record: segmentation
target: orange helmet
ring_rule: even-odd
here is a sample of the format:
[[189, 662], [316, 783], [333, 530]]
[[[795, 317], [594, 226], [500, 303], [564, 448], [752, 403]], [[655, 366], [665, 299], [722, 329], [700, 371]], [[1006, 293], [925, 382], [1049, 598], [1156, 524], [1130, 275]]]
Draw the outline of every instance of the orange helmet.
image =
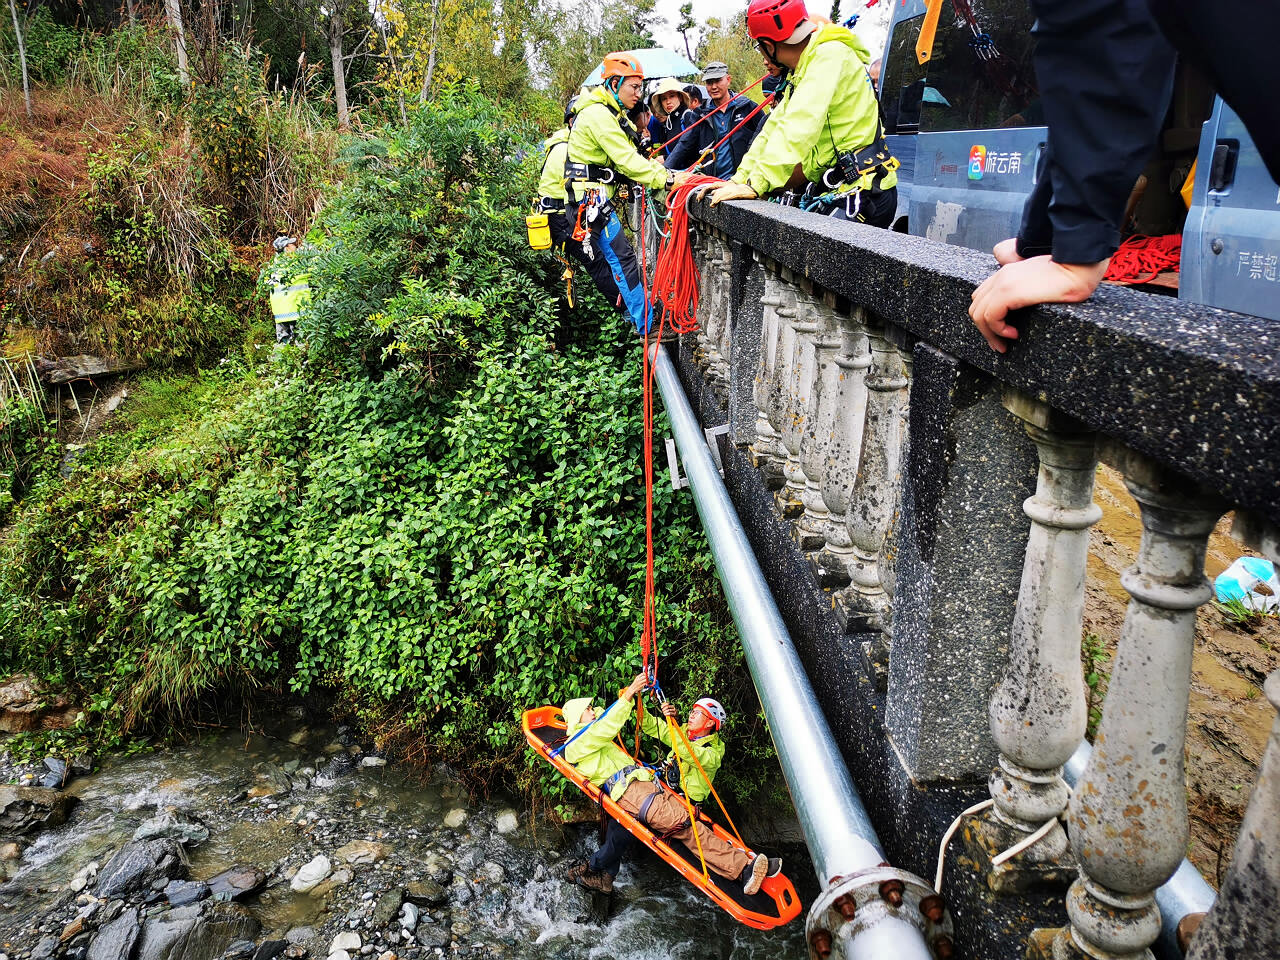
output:
[[605, 55], [603, 62], [602, 79], [607, 80], [614, 77], [630, 77], [635, 76], [643, 80], [644, 76], [643, 70], [637, 59], [629, 54], [618, 52]]

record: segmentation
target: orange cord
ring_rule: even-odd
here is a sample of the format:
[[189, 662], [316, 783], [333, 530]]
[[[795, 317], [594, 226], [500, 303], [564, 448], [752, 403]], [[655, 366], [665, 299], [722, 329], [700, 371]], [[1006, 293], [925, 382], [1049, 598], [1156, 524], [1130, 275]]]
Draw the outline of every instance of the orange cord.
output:
[[1133, 235], [1126, 239], [1112, 256], [1104, 278], [1109, 281], [1122, 284], [1140, 284], [1154, 280], [1161, 271], [1179, 271], [1182, 239], [1180, 233], [1162, 236]]

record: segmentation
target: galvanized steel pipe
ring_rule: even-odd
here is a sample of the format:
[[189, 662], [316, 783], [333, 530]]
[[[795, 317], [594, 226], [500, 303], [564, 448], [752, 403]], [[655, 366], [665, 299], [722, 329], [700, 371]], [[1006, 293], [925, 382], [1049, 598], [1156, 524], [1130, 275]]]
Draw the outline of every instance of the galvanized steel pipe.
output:
[[[740, 634], [749, 667], [820, 883], [824, 890], [843, 877], [877, 868], [886, 860], [869, 817], [845, 764], [711, 455], [702, 432], [664, 347], [658, 346], [655, 355], [656, 378], [690, 486], [732, 614]], [[849, 960], [884, 958], [891, 940], [893, 960], [928, 960], [932, 956], [919, 929], [895, 917], [834, 943]]]

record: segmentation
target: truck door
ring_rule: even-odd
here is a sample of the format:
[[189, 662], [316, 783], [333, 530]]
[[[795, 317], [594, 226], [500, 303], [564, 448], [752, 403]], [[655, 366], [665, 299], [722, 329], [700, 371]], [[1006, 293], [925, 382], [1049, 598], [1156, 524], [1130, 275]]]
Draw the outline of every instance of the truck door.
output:
[[1269, 175], [1240, 118], [1219, 97], [1210, 120], [1204, 124], [1198, 155], [1192, 204], [1184, 227], [1179, 298], [1271, 319], [1280, 319], [1280, 187]]
[[886, 46], [882, 100], [887, 128], [898, 134], [916, 130], [908, 203], [909, 233], [986, 251], [1016, 233], [1023, 204], [1034, 182], [1035, 168], [1047, 137], [1032, 65], [1031, 15], [1024, 0], [948, 0], [941, 13], [931, 58], [923, 67], [916, 60], [915, 45], [923, 15], [897, 22]]

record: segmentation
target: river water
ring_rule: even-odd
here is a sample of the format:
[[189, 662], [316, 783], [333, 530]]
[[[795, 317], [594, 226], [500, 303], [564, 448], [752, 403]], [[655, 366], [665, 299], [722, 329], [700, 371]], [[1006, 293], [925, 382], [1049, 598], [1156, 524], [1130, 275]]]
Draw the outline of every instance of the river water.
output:
[[[66, 788], [81, 801], [66, 825], [37, 834], [18, 862], [0, 865], [8, 875], [0, 894], [0, 948], [13, 960], [28, 956], [77, 916], [95, 910], [93, 877], [79, 895], [67, 885], [91, 864], [104, 865], [142, 824], [164, 809], [208, 827], [209, 839], [189, 847], [189, 878], [203, 881], [232, 866], [250, 866], [266, 875], [266, 888], [242, 901], [254, 925], [254, 942], [287, 938], [308, 956], [325, 959], [338, 932], [355, 929], [372, 958], [389, 949], [403, 958], [458, 956], [508, 957], [523, 960], [706, 960], [772, 960], [805, 955], [802, 918], [776, 931], [755, 931], [734, 921], [647, 851], [624, 866], [611, 900], [592, 896], [561, 879], [568, 865], [594, 848], [595, 825], [564, 826], [500, 796], [477, 802], [442, 768], [428, 775], [369, 757], [348, 732], [297, 727], [268, 735], [219, 732], [190, 745], [115, 760]], [[380, 898], [423, 879], [434, 879], [445, 891], [411, 932], [368, 916]], [[328, 856], [336, 873], [309, 894], [291, 891], [289, 878], [316, 855]], [[335, 853], [354, 839], [382, 844], [383, 860], [344, 868]], [[789, 848], [787, 869], [806, 901], [814, 894], [811, 869], [801, 850]], [[142, 891], [157, 915], [166, 909], [159, 882], [155, 891]], [[93, 915], [72, 946], [92, 944]]]

